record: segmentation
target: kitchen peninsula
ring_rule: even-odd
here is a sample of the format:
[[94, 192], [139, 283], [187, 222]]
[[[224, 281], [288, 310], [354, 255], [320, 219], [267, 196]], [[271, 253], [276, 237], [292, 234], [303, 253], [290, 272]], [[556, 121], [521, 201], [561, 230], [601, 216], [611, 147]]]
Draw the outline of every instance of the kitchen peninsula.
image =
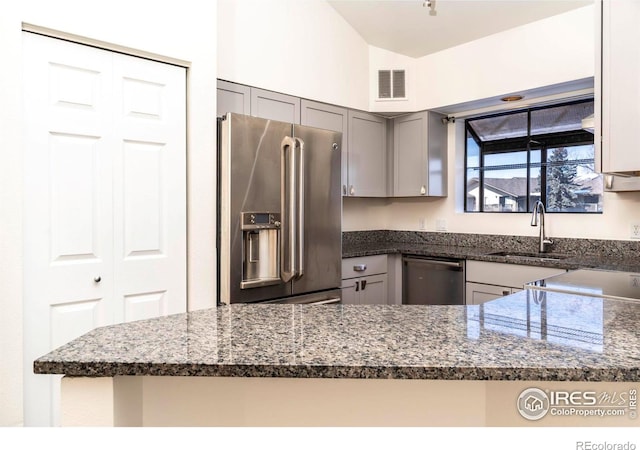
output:
[[62, 385], [62, 425], [210, 426], [639, 426], [633, 403], [615, 406], [621, 415], [608, 417], [556, 416], [551, 411], [538, 421], [519, 414], [518, 399], [524, 391], [535, 387], [538, 391], [622, 393], [627, 400], [640, 386], [640, 303], [529, 289], [479, 306], [237, 305], [228, 306], [96, 329], [35, 361], [36, 374], [64, 374]]

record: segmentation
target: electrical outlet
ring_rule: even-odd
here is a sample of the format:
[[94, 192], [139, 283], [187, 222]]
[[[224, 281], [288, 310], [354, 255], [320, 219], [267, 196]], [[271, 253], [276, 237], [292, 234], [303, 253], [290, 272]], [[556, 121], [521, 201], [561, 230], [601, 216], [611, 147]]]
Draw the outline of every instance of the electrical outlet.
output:
[[640, 223], [636, 222], [630, 224], [630, 238], [633, 239], [640, 239]]
[[445, 219], [437, 219], [436, 222], [436, 231], [447, 231], [447, 223]]
[[419, 230], [425, 230], [426, 228], [426, 221], [424, 217], [420, 217], [418, 220], [418, 226]]

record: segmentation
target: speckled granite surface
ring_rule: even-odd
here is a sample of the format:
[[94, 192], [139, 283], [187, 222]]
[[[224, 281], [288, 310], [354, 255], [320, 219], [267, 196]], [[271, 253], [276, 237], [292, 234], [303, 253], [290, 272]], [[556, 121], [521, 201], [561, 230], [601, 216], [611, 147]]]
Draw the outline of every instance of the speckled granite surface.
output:
[[640, 302], [636, 303], [532, 290], [528, 290], [478, 306], [286, 305], [235, 305], [96, 329], [35, 361], [34, 372], [87, 376], [146, 375], [191, 376], [378, 378], [470, 380], [503, 380], [640, 381]]
[[546, 256], [557, 256], [561, 258], [552, 260], [527, 257], [507, 257], [489, 254], [499, 251], [526, 252], [537, 253], [538, 237], [423, 232], [376, 230], [343, 233], [342, 253], [344, 258], [382, 254], [401, 253], [437, 257], [443, 257], [505, 263], [555, 267], [563, 269], [595, 268], [634, 272], [640, 272], [640, 242], [629, 241], [557, 238], [554, 245]]

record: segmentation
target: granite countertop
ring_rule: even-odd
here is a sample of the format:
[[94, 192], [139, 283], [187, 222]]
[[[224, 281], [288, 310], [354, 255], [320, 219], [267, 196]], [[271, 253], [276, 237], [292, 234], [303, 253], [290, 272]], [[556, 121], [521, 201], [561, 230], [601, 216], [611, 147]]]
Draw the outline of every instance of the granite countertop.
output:
[[[351, 242], [343, 243], [342, 254], [344, 258], [367, 256], [382, 254], [409, 254], [423, 256], [471, 260], [512, 264], [530, 265], [571, 270], [586, 268], [623, 271], [640, 273], [640, 259], [637, 255], [613, 254], [608, 253], [600, 254], [581, 253], [577, 248], [571, 253], [562, 253], [552, 252], [535, 256], [503, 256], [492, 254], [501, 251], [507, 250], [498, 243], [492, 247], [487, 246], [449, 245], [433, 244], [426, 242], [405, 242], [379, 241], [377, 242]], [[516, 254], [522, 250], [517, 249], [512, 251]]]
[[380, 378], [466, 380], [495, 380], [640, 381], [640, 302], [629, 302], [528, 289], [513, 295], [476, 306], [324, 305], [240, 304], [105, 327], [96, 329], [36, 360], [34, 364], [35, 373], [75, 376], [106, 377], [122, 375], [272, 377]]

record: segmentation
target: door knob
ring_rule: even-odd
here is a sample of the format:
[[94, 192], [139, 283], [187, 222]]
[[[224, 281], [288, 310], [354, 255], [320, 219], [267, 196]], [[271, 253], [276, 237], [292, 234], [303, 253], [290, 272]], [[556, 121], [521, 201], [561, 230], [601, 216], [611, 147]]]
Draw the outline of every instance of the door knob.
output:
[[355, 196], [355, 190], [353, 185], [350, 186], [349, 195], [353, 196], [354, 194]]
[[101, 277], [99, 276], [95, 276], [93, 280], [95, 281], [93, 282], [99, 283], [101, 281]]

